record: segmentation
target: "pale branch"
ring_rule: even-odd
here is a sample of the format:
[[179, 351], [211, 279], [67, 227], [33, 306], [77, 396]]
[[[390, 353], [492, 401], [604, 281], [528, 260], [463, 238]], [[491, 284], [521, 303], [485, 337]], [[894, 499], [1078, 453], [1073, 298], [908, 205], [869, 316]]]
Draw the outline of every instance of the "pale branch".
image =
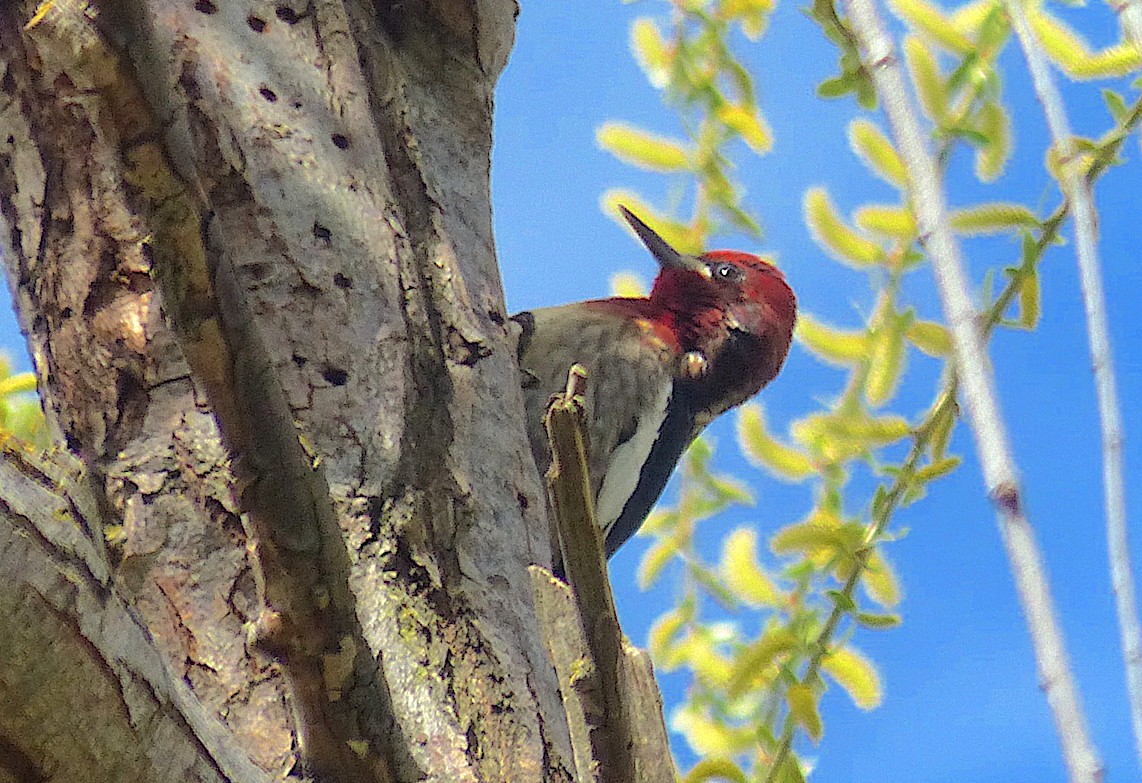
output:
[[922, 242], [927, 248], [953, 342], [953, 350], [963, 396], [989, 496], [996, 507], [997, 519], [1031, 635], [1041, 682], [1054, 715], [1057, 731], [1072, 780], [1098, 781], [1103, 767], [1091, 742], [1057, 618], [1042, 557], [1024, 510], [1015, 464], [996, 397], [991, 372], [959, 252], [947, 218], [941, 184], [905, 85], [895, 52], [872, 0], [845, 0], [852, 29], [860, 44], [864, 60], [885, 110], [897, 146], [909, 172], [911, 192]]
[[1106, 1], [1119, 17], [1125, 40], [1129, 41], [1136, 47], [1142, 49], [1142, 0], [1108, 0]]
[[1142, 761], [1142, 630], [1139, 626], [1136, 595], [1129, 554], [1123, 459], [1123, 430], [1097, 242], [1097, 216], [1089, 181], [1075, 145], [1062, 98], [1055, 84], [1048, 64], [1030, 28], [1022, 0], [1003, 0], [1028, 67], [1034, 91], [1043, 108], [1046, 122], [1058, 155], [1058, 175], [1061, 187], [1073, 213], [1076, 251], [1102, 435], [1103, 473], [1109, 565], [1120, 630], [1136, 750]]
[[[920, 461], [930, 444], [933, 424], [954, 411], [959, 380], [953, 369], [937, 401], [916, 428], [913, 444], [890, 484], [886, 485], [884, 498], [867, 527], [864, 540], [867, 544], [875, 542], [886, 529], [916, 473]], [[980, 317], [980, 327], [986, 339], [1003, 320], [1007, 309], [1020, 293], [1025, 275], [1034, 273], [1046, 250], [1057, 238], [1062, 224], [1069, 213], [1069, 204], [1065, 199], [1049, 217], [1042, 222], [1040, 236], [1001, 292]], [[1121, 146], [1142, 120], [1142, 99], [1139, 99], [1086, 173], [1090, 183], [1105, 170]], [[808, 684], [818, 675], [822, 658], [847, 611], [845, 600], [835, 602], [828, 618], [814, 641], [816, 653], [810, 660], [806, 673], [799, 681]], [[796, 722], [787, 716], [776, 750], [771, 758], [767, 781], [773, 781], [791, 748]], [[840, 590], [845, 599], [851, 600], [856, 587], [867, 568], [867, 556], [858, 552], [851, 575]]]

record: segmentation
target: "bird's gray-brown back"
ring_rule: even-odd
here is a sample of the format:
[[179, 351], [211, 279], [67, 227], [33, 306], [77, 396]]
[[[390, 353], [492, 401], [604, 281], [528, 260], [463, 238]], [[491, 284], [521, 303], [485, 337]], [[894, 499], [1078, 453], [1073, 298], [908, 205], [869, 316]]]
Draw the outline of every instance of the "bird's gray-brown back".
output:
[[[592, 492], [598, 502], [604, 480], [632, 489], [646, 454], [620, 454], [622, 464], [613, 464], [611, 458], [617, 448], [629, 441], [649, 451], [665, 412], [680, 361], [679, 350], [658, 336], [646, 321], [609, 312], [552, 307], [530, 311], [531, 324], [523, 322], [524, 332], [520, 341], [520, 360], [527, 413], [528, 436], [539, 469], [545, 471], [551, 458], [542, 418], [551, 397], [565, 388], [569, 367], [577, 362], [587, 369], [585, 401], [586, 420], [590, 422], [588, 460]], [[623, 510], [621, 502], [616, 509], [613, 504], [597, 509], [600, 526], [609, 527]], [[640, 426], [652, 428], [648, 442], [646, 431], [636, 438]], [[623, 476], [622, 471], [634, 471], [634, 476]], [[621, 497], [622, 491], [607, 496]]]

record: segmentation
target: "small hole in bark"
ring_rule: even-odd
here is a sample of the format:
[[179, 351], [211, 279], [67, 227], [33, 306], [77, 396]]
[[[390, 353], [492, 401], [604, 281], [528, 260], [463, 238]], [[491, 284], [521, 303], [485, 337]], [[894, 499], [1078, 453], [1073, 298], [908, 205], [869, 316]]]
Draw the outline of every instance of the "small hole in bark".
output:
[[406, 13], [406, 2], [386, 2], [375, 4], [379, 20], [385, 32], [395, 40], [399, 42], [404, 36], [407, 24]]
[[328, 242], [331, 238], [331, 230], [317, 222], [315, 222], [313, 226], [313, 234], [315, 238], [326, 241]]
[[65, 307], [60, 314], [62, 319], [68, 319], [72, 317], [74, 313], [73, 309], [70, 307]]
[[530, 507], [530, 503], [526, 495], [522, 493], [517, 493], [517, 501], [521, 510], [525, 511]]
[[15, 140], [13, 135], [9, 135], [7, 138], [7, 144], [11, 145], [14, 144]]
[[270, 88], [263, 86], [259, 91], [260, 95], [267, 101], [272, 103], [277, 101], [277, 95]]
[[295, 365], [300, 368], [305, 366], [308, 362], [308, 359], [295, 353], [296, 354], [292, 354], [291, 358]]
[[266, 26], [265, 20], [253, 15], [247, 16], [247, 24], [255, 33], [262, 33]]
[[349, 141], [347, 137], [341, 134], [333, 134], [331, 138], [332, 141], [335, 146], [343, 150], [349, 148]]
[[322, 377], [333, 386], [341, 387], [346, 384], [348, 377], [348, 372], [338, 367], [327, 366], [322, 372]]
[[217, 12], [218, 8], [211, 0], [196, 0], [195, 5], [195, 10], [204, 14], [213, 14]]
[[489, 310], [487, 314], [490, 320], [498, 326], [503, 326], [505, 323], [505, 316], [497, 310]]
[[278, 19], [288, 24], [296, 24], [301, 18], [298, 13], [288, 6], [283, 5], [277, 7], [275, 12]]
[[340, 273], [336, 273], [333, 278], [335, 285], [344, 290], [348, 290], [353, 288], [353, 283], [350, 278]]
[[271, 272], [271, 265], [263, 262], [256, 262], [246, 265], [245, 269], [252, 280], [260, 282], [269, 277]]

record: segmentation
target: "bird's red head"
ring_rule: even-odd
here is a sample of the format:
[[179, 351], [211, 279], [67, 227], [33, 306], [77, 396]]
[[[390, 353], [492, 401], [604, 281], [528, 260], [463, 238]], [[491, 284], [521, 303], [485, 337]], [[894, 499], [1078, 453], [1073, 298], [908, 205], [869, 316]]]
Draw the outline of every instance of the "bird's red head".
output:
[[622, 214], [657, 260], [661, 267], [649, 299], [672, 316], [672, 325], [686, 350], [705, 350], [711, 341], [721, 341], [728, 333], [743, 332], [771, 343], [780, 355], [773, 370], [774, 375], [788, 350], [796, 318], [796, 299], [782, 272], [770, 262], [753, 254], [724, 250], [712, 251], [699, 256], [690, 256], [679, 253], [635, 215], [624, 207], [620, 207]]

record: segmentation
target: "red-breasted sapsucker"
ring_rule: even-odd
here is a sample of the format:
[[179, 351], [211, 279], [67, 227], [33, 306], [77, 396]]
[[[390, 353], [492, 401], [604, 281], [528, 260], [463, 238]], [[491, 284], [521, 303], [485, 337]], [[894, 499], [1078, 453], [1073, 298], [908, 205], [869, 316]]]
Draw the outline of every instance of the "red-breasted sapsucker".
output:
[[522, 327], [518, 355], [526, 406], [528, 433], [533, 454], [541, 473], [550, 465], [550, 449], [542, 418], [552, 395], [564, 390], [570, 366], [579, 362], [587, 371], [585, 402], [590, 480], [608, 558], [636, 532], [659, 497], [684, 450], [714, 418], [757, 393], [777, 375], [789, 350], [796, 316], [796, 299], [782, 272], [755, 254], [717, 250], [698, 256], [682, 255], [624, 206], [622, 214], [661, 266], [650, 295], [644, 298], [615, 297], [534, 310], [513, 316]]

